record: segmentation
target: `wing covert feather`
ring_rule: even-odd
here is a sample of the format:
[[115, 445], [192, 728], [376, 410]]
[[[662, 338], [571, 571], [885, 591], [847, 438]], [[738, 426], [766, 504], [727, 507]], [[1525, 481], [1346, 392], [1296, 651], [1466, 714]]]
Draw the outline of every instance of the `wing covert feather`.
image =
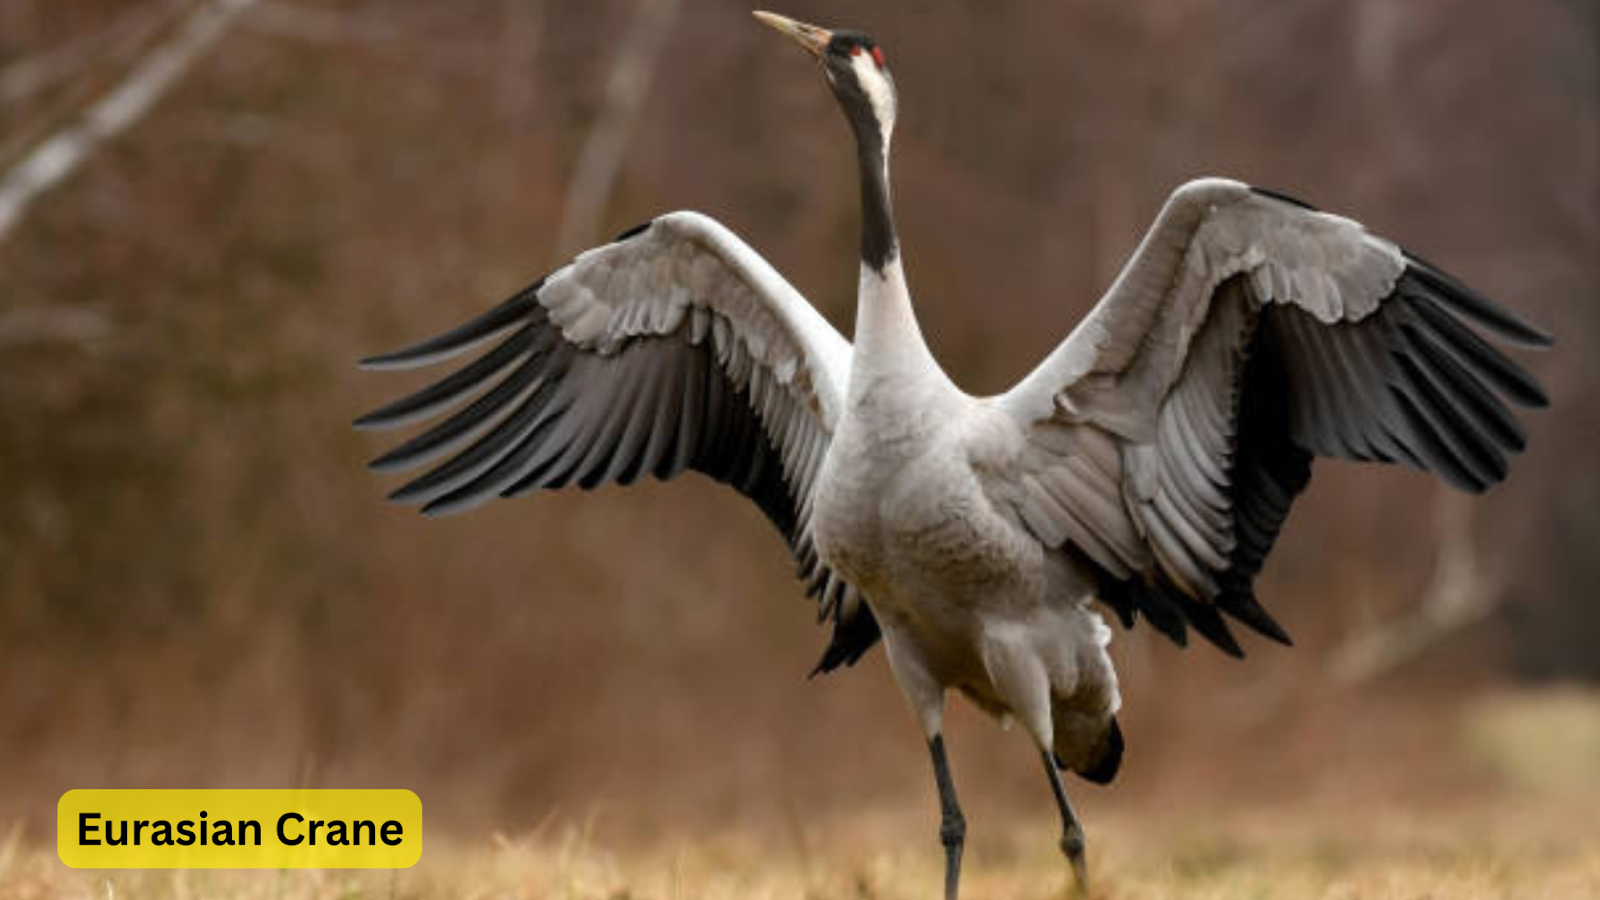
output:
[[[1525, 447], [1524, 431], [1507, 404], [1534, 408], [1548, 403], [1536, 381], [1480, 335], [1475, 327], [1518, 345], [1546, 346], [1549, 336], [1355, 222], [1237, 182], [1206, 178], [1176, 190], [1106, 296], [1043, 364], [993, 403], [1011, 415], [1029, 436], [1017, 493], [1020, 517], [1042, 542], [1081, 554], [1101, 578], [1101, 596], [1130, 624], [1138, 611], [1181, 644], [1186, 622], [1229, 653], [1239, 649], [1215, 609], [1281, 642], [1288, 636], [1255, 599], [1252, 585], [1297, 495], [1305, 488], [1314, 456], [1405, 463], [1435, 474], [1462, 490], [1478, 492], [1507, 477], [1510, 457]], [[1095, 474], [1100, 490], [1050, 491], [1067, 472]], [[1078, 459], [1088, 447], [1114, 447], [1117, 464], [1084, 466]], [[1088, 503], [1086, 497], [1119, 497], [1117, 504]]]
[[452, 358], [510, 331], [510, 336], [451, 375], [356, 420], [361, 428], [393, 428], [439, 414], [445, 417], [372, 464], [390, 472], [435, 464], [393, 493], [393, 500], [420, 505], [429, 514], [463, 511], [493, 499], [575, 484], [587, 489], [608, 483], [627, 484], [645, 473], [664, 479], [692, 469], [729, 484], [755, 501], [789, 542], [800, 576], [835, 629], [819, 671], [853, 662], [876, 642], [878, 627], [851, 588], [820, 564], [810, 534], [811, 489], [842, 408], [851, 355], [851, 345], [762, 258], [720, 224], [694, 212], [662, 216], [577, 259], [463, 326], [400, 351], [363, 361], [368, 368], [412, 368]]

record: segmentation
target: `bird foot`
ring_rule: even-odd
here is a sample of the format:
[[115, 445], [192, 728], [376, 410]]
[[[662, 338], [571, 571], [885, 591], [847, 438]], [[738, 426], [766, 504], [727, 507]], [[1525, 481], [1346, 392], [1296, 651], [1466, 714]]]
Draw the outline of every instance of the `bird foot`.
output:
[[1074, 886], [1071, 896], [1086, 898], [1090, 896], [1090, 884], [1086, 856], [1086, 842], [1081, 828], [1070, 830], [1062, 836], [1060, 843], [1061, 850], [1066, 855], [1073, 871]]
[[958, 815], [946, 818], [941, 829], [940, 836], [946, 855], [945, 900], [958, 900], [961, 865], [965, 833], [965, 821]]

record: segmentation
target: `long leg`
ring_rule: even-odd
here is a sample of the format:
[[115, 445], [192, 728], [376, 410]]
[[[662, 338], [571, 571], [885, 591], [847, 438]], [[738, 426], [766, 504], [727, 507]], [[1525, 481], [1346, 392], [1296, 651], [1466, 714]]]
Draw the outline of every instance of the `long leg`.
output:
[[888, 658], [896, 680], [918, 720], [928, 743], [938, 789], [941, 811], [940, 839], [945, 848], [946, 862], [945, 900], [958, 900], [960, 869], [966, 828], [947, 760], [942, 733], [944, 688], [930, 673], [912, 641], [905, 640], [903, 635], [893, 627], [893, 620], [880, 618]]
[[947, 760], [942, 734], [937, 733], [928, 741], [938, 790], [941, 809], [941, 821], [940, 838], [946, 853], [945, 900], [957, 900], [966, 825]]
[[1063, 832], [1059, 845], [1071, 864], [1080, 893], [1087, 897], [1089, 890], [1089, 880], [1086, 859], [1086, 840], [1084, 831], [1074, 812], [1063, 785], [1060, 773], [1056, 766], [1053, 754], [1044, 750], [1042, 758], [1062, 820]]

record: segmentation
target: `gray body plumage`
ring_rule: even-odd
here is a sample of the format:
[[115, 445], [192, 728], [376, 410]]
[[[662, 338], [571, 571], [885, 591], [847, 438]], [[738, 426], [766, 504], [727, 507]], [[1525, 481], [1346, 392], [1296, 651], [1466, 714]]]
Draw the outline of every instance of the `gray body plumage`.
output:
[[[450, 358], [499, 338], [455, 375], [358, 420], [362, 427], [392, 427], [442, 415], [430, 428], [373, 463], [382, 470], [429, 467], [393, 496], [441, 513], [535, 490], [704, 472], [755, 500], [788, 540], [804, 586], [834, 630], [819, 671], [854, 662], [882, 636], [895, 677], [931, 743], [945, 814], [949, 897], [955, 894], [963, 829], [940, 738], [945, 694], [954, 688], [991, 713], [1016, 718], [1049, 761], [1101, 782], [1114, 775], [1121, 750], [1118, 689], [1098, 600], [1130, 627], [1141, 617], [1181, 644], [1191, 627], [1228, 652], [1241, 654], [1230, 620], [1287, 643], [1287, 634], [1255, 599], [1252, 585], [1316, 456], [1409, 463], [1474, 492], [1501, 480], [1526, 438], [1509, 405], [1544, 405], [1538, 384], [1479, 334], [1537, 346], [1549, 338], [1358, 223], [1228, 179], [1200, 179], [1176, 190], [1113, 286], [1057, 350], [1007, 394], [979, 399], [957, 389], [928, 352], [913, 312], [889, 206], [887, 156], [896, 103], [880, 51], [866, 37], [763, 16], [819, 56], [861, 144], [864, 223], [855, 341], [846, 341], [777, 272], [727, 229], [698, 213], [667, 214], [576, 260], [461, 329], [365, 364], [402, 369]], [[1082, 879], [1082, 836], [1053, 767], [1049, 770], [1068, 833], [1063, 843]]]
[[1523, 435], [1501, 398], [1539, 404], [1538, 386], [1469, 328], [1472, 323], [1511, 339], [1536, 344], [1542, 336], [1477, 298], [1424, 282], [1432, 271], [1350, 220], [1302, 208], [1231, 181], [1208, 178], [1177, 190], [1117, 283], [1068, 339], [1012, 391], [981, 399], [958, 390], [929, 355], [913, 315], [897, 251], [881, 272], [862, 267], [856, 344], [847, 343], [787, 282], [725, 228], [694, 212], [666, 215], [625, 240], [591, 251], [510, 302], [516, 307], [465, 338], [367, 361], [374, 368], [435, 362], [496, 335], [508, 335], [449, 390], [364, 417], [363, 426], [400, 425], [454, 404], [463, 410], [422, 436], [423, 453], [390, 453], [375, 465], [400, 469], [461, 451], [395, 495], [433, 511], [457, 511], [500, 495], [701, 469], [753, 495], [785, 531], [826, 616], [846, 631], [869, 610], [885, 638], [895, 674], [928, 734], [937, 733], [943, 692], [954, 687], [991, 712], [1008, 713], [1074, 769], [1092, 765], [1119, 701], [1106, 630], [1093, 605], [1107, 579], [1161, 586], [1181, 604], [1210, 604], [1224, 598], [1244, 536], [1269, 545], [1281, 521], [1239, 521], [1266, 501], [1238, 493], [1256, 474], [1237, 470], [1239, 422], [1253, 387], [1244, 376], [1251, 349], [1270, 339], [1287, 395], [1283, 438], [1307, 454], [1410, 462], [1473, 490], [1500, 480]]

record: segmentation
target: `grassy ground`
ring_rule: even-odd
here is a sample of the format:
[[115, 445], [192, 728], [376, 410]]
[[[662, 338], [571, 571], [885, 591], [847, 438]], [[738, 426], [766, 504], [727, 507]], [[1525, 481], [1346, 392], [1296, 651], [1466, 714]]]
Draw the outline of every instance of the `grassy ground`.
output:
[[[1600, 846], [1592, 816], [1569, 810], [1565, 827], [1550, 829], [1549, 808], [1462, 807], [1436, 816], [1376, 808], [1367, 816], [1322, 809], [1278, 809], [1183, 822], [1125, 817], [1094, 823], [1094, 896], [1113, 898], [1218, 898], [1381, 900], [1412, 898], [1563, 900], [1600, 897]], [[589, 900], [823, 898], [929, 898], [939, 896], [938, 848], [924, 829], [897, 822], [872, 829], [855, 840], [827, 840], [799, 855], [787, 846], [775, 858], [771, 847], [735, 835], [629, 853], [599, 845], [575, 831], [494, 842], [478, 849], [431, 850], [415, 869], [399, 872], [208, 872], [92, 873], [67, 870], [46, 851], [8, 858], [0, 894], [7, 898], [303, 898], [307, 900], [437, 897]], [[969, 854], [964, 896], [971, 898], [1047, 898], [1066, 894], [1066, 871], [1045, 832], [978, 842]]]
[[[1600, 702], [1591, 695], [1559, 693], [1490, 700], [1474, 709], [1439, 755], [1470, 755], [1479, 774], [1451, 789], [1407, 797], [1406, 792], [1320, 786], [1299, 797], [1232, 803], [1200, 792], [1169, 803], [1158, 796], [1089, 811], [1094, 897], [1140, 900], [1176, 897], [1223, 900], [1475, 900], [1479, 898], [1600, 899]], [[940, 857], [926, 803], [827, 822], [810, 821], [766, 834], [700, 829], [693, 838], [612, 842], [602, 820], [583, 826], [554, 822], [525, 834], [458, 843], [431, 837], [422, 864], [401, 872], [80, 872], [64, 868], [49, 850], [13, 840], [0, 853], [0, 900], [63, 898], [186, 900], [355, 900], [359, 898], [528, 898], [532, 900], [713, 900], [927, 898], [939, 896]], [[1053, 847], [1053, 824], [1044, 810], [1011, 817], [988, 817], [969, 845], [964, 896], [976, 900], [1065, 896], [1068, 871]]]

